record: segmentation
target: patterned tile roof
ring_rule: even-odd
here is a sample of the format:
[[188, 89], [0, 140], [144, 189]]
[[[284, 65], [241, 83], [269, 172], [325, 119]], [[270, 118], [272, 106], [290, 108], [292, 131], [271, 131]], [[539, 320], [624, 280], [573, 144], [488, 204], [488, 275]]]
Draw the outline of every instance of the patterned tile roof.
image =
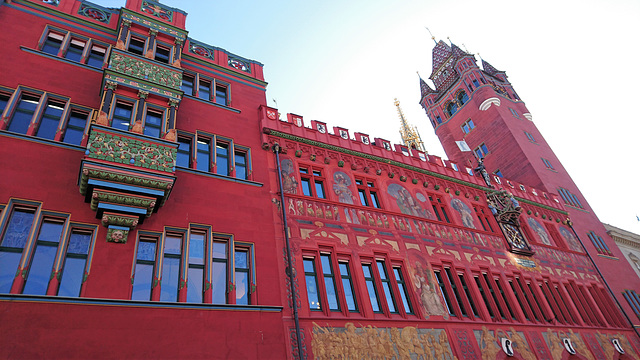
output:
[[435, 72], [451, 55], [451, 48], [444, 41], [440, 40], [437, 44], [432, 51], [433, 64], [432, 71]]
[[429, 94], [434, 93], [436, 93], [435, 89], [434, 91], [420, 76], [420, 81], [421, 97], [423, 98]]
[[504, 71], [500, 71], [484, 60], [482, 60], [482, 66], [484, 71], [489, 74], [493, 76], [497, 74], [497, 73], [501, 73]]

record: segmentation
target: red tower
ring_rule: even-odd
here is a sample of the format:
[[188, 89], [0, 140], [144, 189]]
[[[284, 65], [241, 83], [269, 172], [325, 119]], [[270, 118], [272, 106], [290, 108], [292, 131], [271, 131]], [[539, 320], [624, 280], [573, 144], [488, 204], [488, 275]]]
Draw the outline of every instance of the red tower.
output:
[[632, 273], [620, 251], [615, 245], [589, 204], [537, 128], [527, 107], [517, 94], [504, 71], [500, 71], [482, 59], [482, 70], [478, 65], [474, 56], [454, 45], [439, 41], [433, 49], [433, 70], [430, 78], [435, 85], [435, 90], [420, 78], [421, 98], [420, 103], [427, 113], [447, 155], [452, 161], [471, 167], [476, 165], [477, 159], [483, 158], [486, 169], [492, 174], [493, 181], [500, 182], [502, 177], [532, 186], [545, 192], [558, 194], [569, 213], [575, 231], [634, 324], [640, 323], [628, 303], [629, 293], [640, 288], [637, 278], [629, 279], [619, 276], [622, 272]]

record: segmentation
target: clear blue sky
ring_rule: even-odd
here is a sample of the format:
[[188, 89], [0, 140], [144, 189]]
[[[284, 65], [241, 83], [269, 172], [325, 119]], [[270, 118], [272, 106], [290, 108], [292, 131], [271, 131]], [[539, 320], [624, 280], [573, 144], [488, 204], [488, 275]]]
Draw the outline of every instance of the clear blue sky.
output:
[[[636, 190], [640, 168], [637, 159], [640, 122], [635, 97], [640, 79], [636, 64], [640, 55], [637, 39], [640, 35], [640, 1], [548, 1], [527, 2], [511, 1], [362, 1], [226, 1], [164, 0], [164, 4], [185, 10], [190, 37], [264, 64], [268, 104], [274, 107], [273, 98], [283, 114], [290, 112], [304, 116], [305, 120], [322, 120], [331, 126], [338, 126], [399, 142], [399, 122], [393, 101], [397, 96], [409, 121], [417, 125], [429, 152], [444, 157], [444, 153], [423, 110], [418, 103], [420, 95], [416, 70], [426, 79], [431, 74], [431, 52], [433, 42], [424, 27], [428, 26], [438, 40], [450, 38], [456, 44], [482, 56], [499, 70], [504, 70], [533, 116], [534, 121], [602, 221], [640, 234], [640, 191]], [[96, 0], [101, 6], [122, 7], [124, 0]]]

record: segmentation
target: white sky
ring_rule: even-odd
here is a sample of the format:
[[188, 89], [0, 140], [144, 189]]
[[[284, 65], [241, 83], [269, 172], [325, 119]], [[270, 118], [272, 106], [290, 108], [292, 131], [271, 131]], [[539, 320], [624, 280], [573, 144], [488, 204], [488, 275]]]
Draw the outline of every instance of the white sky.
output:
[[[276, 98], [281, 114], [291, 112], [303, 116], [307, 125], [311, 119], [326, 122], [330, 127], [339, 126], [400, 143], [399, 122], [393, 99], [397, 97], [408, 120], [417, 126], [430, 154], [445, 156], [426, 115], [418, 103], [420, 97], [417, 70], [426, 80], [431, 73], [431, 51], [434, 44], [424, 26], [429, 27], [437, 40], [450, 38], [457, 45], [481, 56], [499, 70], [506, 71], [514, 87], [527, 106], [537, 126], [602, 221], [640, 234], [640, 192], [637, 187], [640, 166], [636, 159], [640, 123], [634, 94], [640, 82], [638, 69], [640, 26], [640, 1], [494, 1], [364, 1], [226, 1], [164, 0], [164, 4], [185, 10], [190, 37], [264, 64], [268, 104], [273, 107]], [[93, 0], [102, 6], [124, 7], [124, 0]]]

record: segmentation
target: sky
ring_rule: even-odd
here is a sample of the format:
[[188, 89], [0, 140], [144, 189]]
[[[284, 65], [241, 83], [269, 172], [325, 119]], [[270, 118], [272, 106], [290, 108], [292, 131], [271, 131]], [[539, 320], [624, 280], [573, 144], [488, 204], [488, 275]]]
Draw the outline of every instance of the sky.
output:
[[[337, 126], [400, 143], [398, 115], [393, 100], [397, 98], [408, 121], [417, 126], [428, 153], [446, 158], [427, 116], [419, 104], [420, 96], [418, 72], [425, 80], [431, 75], [433, 39], [425, 27], [429, 28], [437, 40], [450, 41], [489, 62], [499, 70], [504, 71], [532, 115], [535, 123], [602, 222], [640, 234], [640, 192], [637, 188], [639, 174], [637, 135], [640, 131], [640, 119], [632, 95], [640, 81], [640, 73], [635, 68], [640, 56], [640, 1], [613, 0], [605, 1], [523, 1], [423, 0], [381, 1], [375, 0], [241, 1], [161, 0], [165, 4], [187, 11], [187, 28], [190, 37], [264, 64], [268, 105], [277, 107], [282, 114], [293, 113], [303, 116], [307, 125], [311, 119], [326, 122], [330, 128]], [[110, 7], [124, 7], [124, 0], [93, 0], [98, 4]]]

